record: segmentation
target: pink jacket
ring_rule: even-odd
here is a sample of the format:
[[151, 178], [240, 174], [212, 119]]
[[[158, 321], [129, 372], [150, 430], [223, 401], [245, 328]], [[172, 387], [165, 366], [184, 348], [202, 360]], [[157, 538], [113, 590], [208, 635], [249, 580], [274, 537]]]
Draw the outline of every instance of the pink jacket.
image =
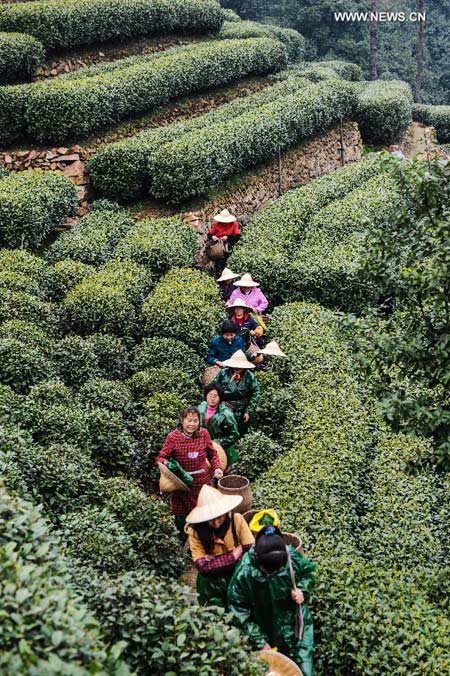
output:
[[255, 309], [258, 314], [262, 314], [267, 308], [269, 303], [267, 299], [262, 292], [259, 287], [252, 287], [249, 293], [243, 293], [242, 289], [238, 286], [232, 293], [227, 305], [231, 305], [237, 298], [241, 299], [251, 307], [255, 308]]

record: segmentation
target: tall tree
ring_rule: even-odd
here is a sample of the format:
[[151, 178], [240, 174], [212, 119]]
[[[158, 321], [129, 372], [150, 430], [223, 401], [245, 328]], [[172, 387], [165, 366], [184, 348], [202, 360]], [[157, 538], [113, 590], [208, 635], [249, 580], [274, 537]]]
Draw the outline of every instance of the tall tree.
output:
[[[414, 94], [416, 102], [421, 102], [421, 92], [424, 68], [424, 32], [425, 22], [419, 19], [417, 29], [416, 52], [416, 72], [414, 88]], [[418, 0], [417, 7], [418, 14], [423, 14], [425, 10], [425, 0]]]
[[[378, 31], [378, 21], [371, 17], [369, 32], [369, 76], [370, 80], [376, 80], [378, 76], [377, 73]], [[371, 0], [371, 13], [375, 15], [378, 11], [378, 0]]]

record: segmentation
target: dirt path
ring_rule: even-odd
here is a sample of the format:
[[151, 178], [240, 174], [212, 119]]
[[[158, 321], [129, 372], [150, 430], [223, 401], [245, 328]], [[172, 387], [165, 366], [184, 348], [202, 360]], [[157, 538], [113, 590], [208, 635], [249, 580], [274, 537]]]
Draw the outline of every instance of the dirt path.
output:
[[413, 122], [406, 133], [405, 138], [400, 147], [406, 156], [406, 157], [411, 158], [416, 155], [421, 159], [427, 159], [427, 151], [430, 156], [436, 154], [437, 150], [433, 144], [433, 128], [417, 122]]

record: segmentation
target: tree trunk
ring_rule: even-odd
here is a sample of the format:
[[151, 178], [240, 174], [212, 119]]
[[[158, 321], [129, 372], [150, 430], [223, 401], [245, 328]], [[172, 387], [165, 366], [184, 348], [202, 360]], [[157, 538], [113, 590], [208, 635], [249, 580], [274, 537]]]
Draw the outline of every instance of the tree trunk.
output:
[[[370, 23], [369, 36], [370, 40], [369, 59], [369, 68], [370, 72], [369, 79], [372, 80], [377, 80], [377, 42], [378, 22], [372, 19]], [[378, 10], [378, 0], [371, 0], [371, 13], [376, 13]]]
[[[424, 66], [424, 32], [425, 22], [419, 20], [417, 30], [416, 53], [416, 73], [414, 91], [415, 102], [421, 103], [421, 90], [423, 78]], [[425, 0], [418, 0], [417, 7], [418, 13], [423, 13], [425, 10]]]

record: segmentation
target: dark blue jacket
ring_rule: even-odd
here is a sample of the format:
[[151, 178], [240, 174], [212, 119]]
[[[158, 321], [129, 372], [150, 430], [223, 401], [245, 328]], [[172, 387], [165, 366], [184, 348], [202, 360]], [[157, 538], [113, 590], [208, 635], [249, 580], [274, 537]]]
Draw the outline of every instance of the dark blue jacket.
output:
[[243, 340], [240, 336], [236, 336], [231, 343], [227, 341], [221, 336], [216, 336], [211, 342], [207, 356], [207, 363], [210, 365], [215, 365], [216, 361], [224, 361], [230, 358], [236, 351], [241, 350], [245, 352], [246, 348]]

